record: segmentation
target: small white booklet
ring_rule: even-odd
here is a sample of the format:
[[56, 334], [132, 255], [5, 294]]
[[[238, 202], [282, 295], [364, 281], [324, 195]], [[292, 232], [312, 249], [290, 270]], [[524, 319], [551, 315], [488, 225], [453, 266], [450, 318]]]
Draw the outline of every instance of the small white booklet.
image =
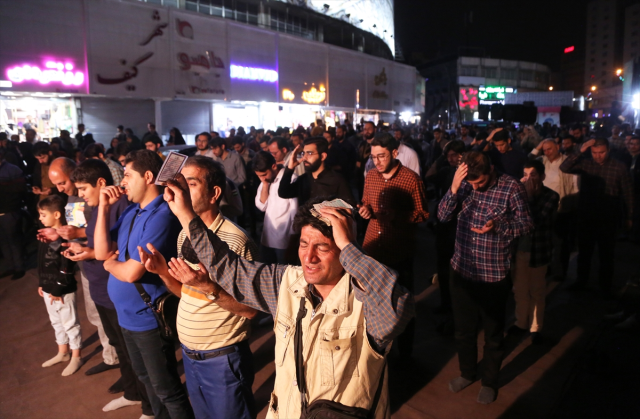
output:
[[167, 156], [159, 172], [155, 182], [156, 185], [166, 186], [168, 180], [174, 179], [176, 175], [180, 172], [187, 160], [188, 156], [172, 151], [167, 155]]

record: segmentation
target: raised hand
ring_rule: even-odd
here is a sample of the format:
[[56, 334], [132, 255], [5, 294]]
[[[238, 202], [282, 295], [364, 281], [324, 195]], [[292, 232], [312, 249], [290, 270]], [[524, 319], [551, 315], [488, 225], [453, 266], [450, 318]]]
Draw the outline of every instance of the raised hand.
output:
[[337, 208], [330, 207], [320, 208], [319, 212], [325, 217], [330, 220], [332, 228], [334, 241], [339, 249], [341, 250], [354, 240], [353, 236], [352, 221], [351, 217], [345, 215]]
[[121, 187], [111, 185], [113, 186], [108, 186], [100, 190], [100, 197], [99, 206], [110, 206], [115, 204], [120, 198], [125, 193]]
[[586, 141], [581, 147], [580, 152], [583, 153], [587, 151], [588, 149], [594, 145], [596, 140], [594, 139], [593, 139]]
[[460, 163], [455, 173], [453, 181], [451, 186], [451, 190], [452, 194], [456, 194], [461, 185], [462, 181], [466, 178], [468, 170], [467, 164], [465, 163]]
[[50, 228], [44, 228], [39, 230], [36, 237], [37, 239], [38, 240], [44, 243], [49, 243], [59, 239], [60, 237], [56, 229]]
[[138, 246], [139, 253], [141, 262], [145, 267], [145, 269], [149, 272], [160, 275], [164, 275], [168, 274], [168, 268], [167, 263], [163, 255], [150, 243], [148, 242], [147, 247], [150, 253], [145, 252], [141, 246]]
[[182, 174], [178, 173], [174, 179], [168, 181], [164, 193], [164, 198], [172, 211], [180, 221], [183, 227], [187, 226], [192, 219], [196, 217], [195, 211], [193, 209], [188, 186], [186, 180]]

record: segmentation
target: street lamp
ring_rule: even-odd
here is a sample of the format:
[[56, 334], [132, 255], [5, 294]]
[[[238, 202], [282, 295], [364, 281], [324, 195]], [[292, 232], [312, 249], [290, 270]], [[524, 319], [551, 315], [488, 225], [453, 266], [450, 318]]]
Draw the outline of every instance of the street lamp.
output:
[[596, 91], [597, 87], [594, 85], [591, 86], [591, 91]]
[[551, 91], [553, 91], [554, 87], [553, 86], [549, 86], [548, 90]]
[[622, 74], [623, 70], [621, 69], [617, 69], [616, 71], [616, 75], [619, 76]]

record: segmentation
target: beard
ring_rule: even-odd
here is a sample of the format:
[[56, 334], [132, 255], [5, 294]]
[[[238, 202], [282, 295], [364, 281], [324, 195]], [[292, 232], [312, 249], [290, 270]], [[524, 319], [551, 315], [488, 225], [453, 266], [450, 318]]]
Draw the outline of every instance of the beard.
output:
[[366, 140], [370, 140], [374, 138], [375, 134], [371, 133], [373, 134], [363, 134], [363, 138]]
[[313, 163], [307, 164], [306, 160], [304, 163], [305, 171], [306, 172], [312, 173], [318, 170], [322, 164], [322, 160], [318, 159]]

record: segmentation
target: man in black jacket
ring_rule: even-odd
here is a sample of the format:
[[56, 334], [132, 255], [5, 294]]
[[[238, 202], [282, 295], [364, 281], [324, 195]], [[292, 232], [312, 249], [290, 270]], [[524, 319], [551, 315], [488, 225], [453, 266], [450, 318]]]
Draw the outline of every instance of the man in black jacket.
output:
[[[334, 196], [342, 199], [355, 207], [355, 201], [348, 184], [342, 175], [336, 172], [325, 168], [325, 163], [328, 153], [328, 141], [322, 137], [312, 137], [304, 141], [304, 145], [298, 146], [284, 171], [277, 194], [284, 199], [298, 198], [298, 203], [301, 207], [310, 198], [325, 196]], [[293, 182], [291, 180], [295, 167], [303, 161], [306, 172]], [[302, 151], [303, 157], [298, 161], [298, 156]]]

